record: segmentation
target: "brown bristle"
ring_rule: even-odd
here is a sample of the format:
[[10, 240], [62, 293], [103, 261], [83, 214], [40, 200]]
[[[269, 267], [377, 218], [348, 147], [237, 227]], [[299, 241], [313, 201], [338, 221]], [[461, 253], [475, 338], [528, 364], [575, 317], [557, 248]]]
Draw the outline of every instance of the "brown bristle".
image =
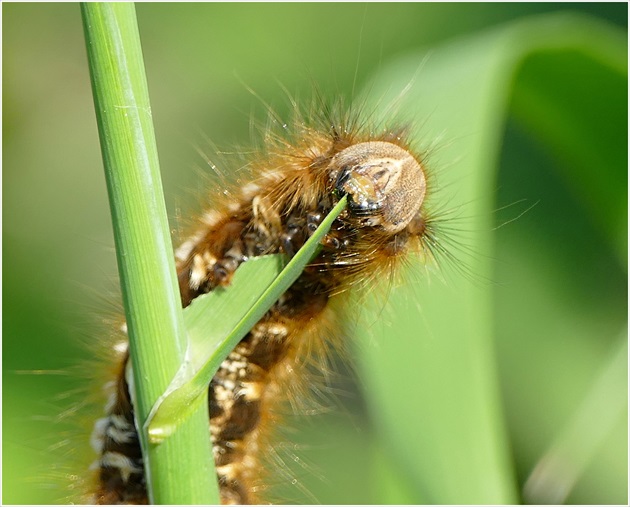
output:
[[[403, 129], [381, 130], [338, 107], [319, 107], [320, 114], [312, 120], [297, 116], [294, 129], [286, 138], [274, 132], [265, 132], [266, 148], [250, 159], [251, 175], [248, 183], [213, 200], [214, 208], [203, 215], [192, 234], [176, 252], [177, 270], [183, 307], [199, 295], [228, 284], [240, 264], [260, 255], [283, 252], [291, 256], [304, 244], [343, 194], [348, 196], [349, 207], [334, 221], [318, 255], [295, 282], [224, 360], [209, 386], [210, 429], [222, 503], [233, 504], [262, 502], [257, 493], [261, 489], [261, 459], [271, 426], [278, 422], [273, 409], [296, 383], [311, 357], [326, 353], [330, 345], [326, 326], [337, 321], [336, 306], [328, 304], [331, 298], [358, 284], [366, 285], [383, 270], [388, 271], [411, 246], [419, 251], [429, 224], [424, 208], [427, 185], [424, 161], [412, 151]], [[125, 376], [127, 355], [118, 373], [116, 393], [105, 418], [97, 423], [94, 440], [100, 442], [100, 484], [94, 500], [98, 503], [145, 503], [147, 499], [140, 448]]]

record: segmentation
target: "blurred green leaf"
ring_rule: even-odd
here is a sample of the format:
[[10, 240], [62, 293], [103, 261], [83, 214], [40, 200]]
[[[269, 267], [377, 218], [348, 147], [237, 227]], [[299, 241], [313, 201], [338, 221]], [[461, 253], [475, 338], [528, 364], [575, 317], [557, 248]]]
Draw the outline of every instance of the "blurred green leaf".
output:
[[609, 435], [615, 424], [627, 414], [628, 400], [627, 380], [628, 376], [628, 357], [627, 328], [623, 334], [605, 364], [603, 370], [598, 376], [578, 409], [565, 426], [559, 432], [553, 445], [541, 459], [530, 475], [524, 487], [524, 498], [528, 504], [560, 504], [566, 502], [568, 494], [572, 490], [604, 439]]
[[[512, 107], [517, 120], [521, 122], [545, 145], [564, 162], [561, 166], [565, 183], [581, 200], [596, 225], [602, 229], [622, 264], [627, 266], [627, 149], [628, 130], [627, 125], [627, 48], [624, 35], [599, 24], [594, 24], [588, 28], [588, 39], [595, 41], [591, 46], [585, 41], [583, 29], [576, 24], [557, 33], [558, 40], [548, 48], [536, 48], [525, 56], [514, 84]], [[574, 40], [572, 45], [562, 44], [562, 38]]]
[[[417, 135], [453, 141], [439, 150], [440, 161], [451, 162], [437, 183], [449, 193], [451, 207], [470, 217], [462, 228], [470, 232], [463, 242], [476, 254], [460, 258], [479, 281], [474, 284], [462, 278], [445, 285], [422, 280], [422, 287], [413, 287], [412, 281], [391, 291], [392, 318], [385, 323], [367, 318], [358, 335], [370, 337], [361, 347], [363, 379], [373, 415], [391, 452], [404, 467], [406, 476], [421, 498], [431, 503], [515, 503], [518, 498], [500, 395], [493, 339], [493, 285], [480, 280], [492, 279], [492, 236], [490, 232], [499, 153], [511, 100], [516, 97], [532, 119], [532, 128], [540, 128], [542, 141], [567, 151], [577, 150], [580, 157], [593, 163], [599, 156], [605, 167], [595, 171], [584, 159], [569, 178], [579, 182], [588, 167], [587, 180], [575, 185], [593, 188], [593, 179], [602, 179], [587, 200], [601, 209], [598, 218], [609, 221], [609, 237], [620, 254], [627, 240], [622, 222], [626, 197], [624, 150], [625, 135], [618, 119], [627, 116], [624, 87], [627, 75], [624, 38], [613, 29], [594, 20], [557, 15], [521, 22], [406, 58], [384, 69], [369, 90], [385, 103], [410, 82], [410, 91], [403, 97], [400, 109], [422, 126]], [[606, 85], [606, 107], [596, 113], [581, 114], [586, 98], [602, 93], [598, 86]], [[584, 133], [614, 131], [605, 144], [588, 145]], [[574, 84], [579, 75], [580, 87]]]

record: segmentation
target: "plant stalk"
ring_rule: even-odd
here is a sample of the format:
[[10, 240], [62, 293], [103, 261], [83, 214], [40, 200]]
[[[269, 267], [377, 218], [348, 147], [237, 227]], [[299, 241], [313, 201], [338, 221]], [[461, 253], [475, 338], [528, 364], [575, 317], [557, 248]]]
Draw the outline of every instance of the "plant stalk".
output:
[[130, 344], [130, 353], [135, 387], [129, 386], [135, 401], [135, 417], [142, 445], [149, 500], [158, 504], [218, 504], [218, 492], [208, 428], [208, 403], [199, 403], [173, 436], [159, 445], [150, 444], [143, 427], [150, 410], [169, 384], [182, 362], [187, 345], [187, 340], [176, 277], [164, 200], [147, 86], [134, 5], [130, 3], [82, 3], [81, 8], [98, 126], [113, 222], [116, 250]]

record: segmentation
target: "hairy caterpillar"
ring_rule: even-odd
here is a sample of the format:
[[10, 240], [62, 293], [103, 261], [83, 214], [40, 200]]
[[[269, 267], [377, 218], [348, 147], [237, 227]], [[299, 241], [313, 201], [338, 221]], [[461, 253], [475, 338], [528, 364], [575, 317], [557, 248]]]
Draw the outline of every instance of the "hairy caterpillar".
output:
[[[250, 178], [237, 189], [221, 189], [210, 201], [213, 208], [203, 214], [193, 233], [175, 252], [182, 303], [186, 307], [196, 296], [227, 285], [240, 264], [255, 256], [282, 252], [290, 256], [298, 250], [341, 196], [348, 195], [349, 207], [333, 224], [320, 252], [294, 284], [244, 338], [223, 363], [209, 386], [210, 429], [222, 500], [226, 504], [256, 503], [264, 500], [259, 469], [270, 427], [277, 421], [273, 411], [286, 392], [292, 391], [305, 373], [313, 357], [324, 355], [338, 334], [340, 310], [336, 300], [352, 285], [368, 288], [382, 273], [390, 273], [410, 249], [428, 255], [441, 247], [435, 236], [434, 222], [426, 208], [426, 197], [432, 190], [426, 170], [425, 156], [416, 152], [405, 127], [386, 128], [360, 108], [347, 110], [341, 101], [329, 106], [317, 101], [306, 116], [295, 105], [292, 127], [264, 132], [264, 149], [249, 157]], [[101, 455], [98, 464], [98, 484], [94, 499], [98, 503], [147, 503], [142, 459], [125, 370], [126, 348], [121, 346], [123, 359], [106, 408], [107, 415], [96, 423], [91, 444]]]

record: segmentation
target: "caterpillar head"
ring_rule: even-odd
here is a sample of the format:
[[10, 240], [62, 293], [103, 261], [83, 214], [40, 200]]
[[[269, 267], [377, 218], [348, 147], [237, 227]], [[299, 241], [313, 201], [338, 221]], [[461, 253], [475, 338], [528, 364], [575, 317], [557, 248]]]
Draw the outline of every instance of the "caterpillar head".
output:
[[380, 228], [389, 234], [396, 234], [405, 228], [415, 217], [423, 203], [426, 191], [426, 180], [423, 168], [412, 153], [394, 143], [382, 141], [369, 141], [355, 144], [341, 151], [334, 156], [330, 164], [330, 177], [334, 180], [335, 190], [338, 195], [347, 195], [350, 216], [358, 218], [361, 224]]

